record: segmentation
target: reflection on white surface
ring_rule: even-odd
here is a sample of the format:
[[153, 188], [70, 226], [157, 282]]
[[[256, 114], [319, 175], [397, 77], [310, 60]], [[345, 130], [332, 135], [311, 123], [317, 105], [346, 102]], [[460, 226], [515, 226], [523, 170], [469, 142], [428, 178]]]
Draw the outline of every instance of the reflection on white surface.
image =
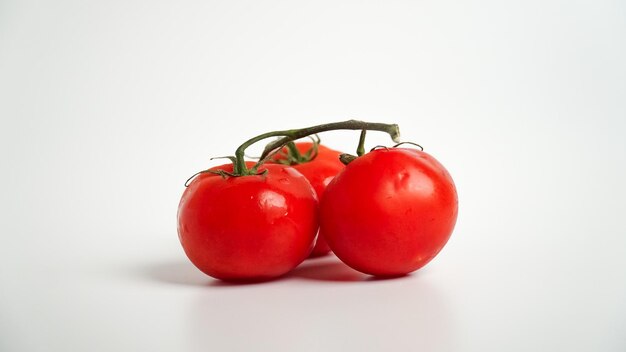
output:
[[352, 270], [333, 257], [309, 261], [285, 278], [265, 284], [241, 285], [213, 283], [210, 289], [197, 292], [196, 297], [188, 302], [189, 319], [186, 326], [189, 333], [189, 348], [200, 351], [215, 345], [216, 340], [229, 341], [228, 346], [235, 350], [245, 350], [251, 340], [259, 350], [287, 350], [295, 348], [300, 351], [319, 351], [336, 350], [359, 351], [387, 350], [391, 339], [396, 350], [412, 350], [417, 347], [430, 351], [453, 351], [458, 339], [455, 334], [454, 310], [444, 292], [440, 292], [435, 283], [420, 273], [402, 278], [385, 280], [375, 280], [368, 276]]

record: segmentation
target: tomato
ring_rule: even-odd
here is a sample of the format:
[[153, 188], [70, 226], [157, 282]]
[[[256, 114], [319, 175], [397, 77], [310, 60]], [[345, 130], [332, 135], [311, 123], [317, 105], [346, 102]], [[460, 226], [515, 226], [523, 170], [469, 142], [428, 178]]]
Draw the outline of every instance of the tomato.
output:
[[328, 186], [320, 205], [320, 227], [331, 249], [344, 263], [359, 271], [376, 276], [400, 276], [419, 269], [435, 257], [447, 242], [455, 226], [458, 209], [457, 192], [451, 176], [437, 160], [425, 152], [403, 148], [376, 149], [348, 164], [342, 172], [338, 174]]
[[[321, 145], [317, 145], [317, 155], [312, 160], [298, 164], [290, 165], [304, 175], [309, 181], [313, 187], [320, 200], [326, 187], [330, 182], [345, 166], [338, 158], [343, 153]], [[309, 257], [316, 257], [328, 254], [331, 250], [324, 238], [324, 233], [319, 231], [316, 243]], [[304, 155], [313, 148], [313, 143], [309, 142], [299, 142], [295, 144], [299, 152]], [[285, 160], [285, 154], [289, 151], [284, 147], [282, 155], [278, 153], [273, 160], [276, 161]]]
[[[311, 252], [318, 227], [317, 214], [318, 201], [313, 188], [304, 176], [294, 169], [283, 165], [265, 164], [259, 170], [262, 174], [235, 177], [204, 173], [193, 179], [183, 194], [178, 209], [178, 235], [184, 251], [193, 264], [206, 274], [222, 280], [265, 280], [283, 275], [301, 263]], [[233, 171], [232, 165], [224, 165], [210, 170]]]

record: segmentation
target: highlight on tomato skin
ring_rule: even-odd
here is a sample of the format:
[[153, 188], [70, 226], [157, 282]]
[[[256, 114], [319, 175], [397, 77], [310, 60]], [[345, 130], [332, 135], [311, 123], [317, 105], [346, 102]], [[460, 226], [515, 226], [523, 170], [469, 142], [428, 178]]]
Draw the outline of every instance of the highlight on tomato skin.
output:
[[430, 155], [422, 151], [406, 148], [387, 148], [374, 150], [354, 160], [329, 183], [320, 205], [320, 226], [330, 247], [339, 259], [356, 270], [372, 275], [389, 277], [405, 275], [422, 267], [432, 260], [446, 244], [454, 228], [458, 212], [458, 198], [453, 180], [443, 165]]
[[[317, 207], [318, 203], [315, 192], [306, 178], [296, 170], [285, 165], [267, 164], [259, 169], [259, 175], [235, 177], [204, 173], [194, 179], [182, 195], [178, 212], [178, 233], [181, 244], [187, 256], [195, 266], [209, 276], [226, 281], [262, 281], [278, 277], [290, 271], [303, 261], [311, 252], [318, 227]], [[232, 171], [232, 165], [224, 165], [211, 170]]]
[[[313, 142], [306, 141], [294, 143], [299, 155], [311, 155], [312, 159], [290, 165], [304, 175], [311, 184], [316, 192], [318, 199], [321, 199], [326, 187], [337, 174], [344, 169], [345, 165], [339, 160], [339, 156], [343, 153], [327, 147], [321, 144], [317, 144]], [[327, 243], [323, 232], [319, 231], [314, 247], [309, 257], [312, 258], [328, 255], [331, 250]], [[282, 162], [287, 160], [290, 152], [288, 148], [286, 146], [272, 158], [271, 162]]]

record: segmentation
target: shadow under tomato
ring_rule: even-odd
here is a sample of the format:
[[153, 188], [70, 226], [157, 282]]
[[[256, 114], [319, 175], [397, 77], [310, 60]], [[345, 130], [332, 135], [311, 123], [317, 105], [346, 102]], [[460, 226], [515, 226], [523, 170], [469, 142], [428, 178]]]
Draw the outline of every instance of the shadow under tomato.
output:
[[153, 281], [170, 284], [189, 286], [206, 286], [211, 284], [212, 279], [201, 272], [190, 263], [182, 261], [170, 261], [172, 262], [155, 263], [149, 264], [143, 267], [139, 270], [139, 274], [143, 277]]
[[323, 258], [314, 258], [306, 261], [291, 272], [288, 276], [289, 277], [311, 280], [337, 282], [353, 282], [376, 281], [383, 281], [402, 278], [408, 275], [396, 277], [377, 277], [362, 273], [351, 268], [342, 262], [335, 256], [328, 256]]
[[322, 262], [315, 260], [316, 261], [305, 262], [293, 270], [288, 276], [291, 277], [311, 280], [340, 282], [355, 282], [364, 281], [371, 276], [359, 272], [349, 267], [343, 263], [337, 260], [330, 261], [326, 260]]
[[227, 287], [246, 286], [265, 283], [281, 279], [279, 278], [264, 280], [228, 281], [218, 280], [204, 274], [189, 262], [181, 261], [171, 261], [173, 262], [154, 263], [147, 265], [139, 270], [139, 275], [152, 281], [154, 281], [168, 284], [188, 286], [211, 287]]
[[397, 277], [376, 277], [354, 270], [342, 262], [335, 255], [331, 255], [306, 260], [290, 272], [280, 277], [268, 280], [224, 281], [212, 278], [203, 273], [188, 261], [173, 261], [158, 263], [152, 263], [142, 267], [137, 271], [140, 276], [151, 281], [175, 285], [203, 287], [233, 287], [257, 285], [279, 281], [294, 279], [300, 279], [333, 282], [368, 282], [400, 279], [407, 276]]

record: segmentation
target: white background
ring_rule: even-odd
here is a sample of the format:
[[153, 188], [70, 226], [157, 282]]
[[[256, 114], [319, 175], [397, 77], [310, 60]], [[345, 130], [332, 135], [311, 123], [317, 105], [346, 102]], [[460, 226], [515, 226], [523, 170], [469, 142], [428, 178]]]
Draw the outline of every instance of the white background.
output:
[[[0, 189], [0, 351], [626, 351], [626, 141], [626, 4], [622, 1], [124, 1], [6, 1], [0, 1]], [[422, 270], [402, 279], [372, 281], [331, 258], [308, 262], [283, 280], [243, 286], [222, 284], [198, 272], [184, 256], [176, 235], [176, 210], [186, 177], [215, 163], [208, 157], [229, 155], [244, 139], [272, 130], [306, 126], [351, 118], [400, 124], [404, 140], [419, 142], [448, 168], [457, 184], [461, 209], [456, 230], [440, 255]], [[331, 132], [321, 138], [335, 149], [354, 150], [358, 132]], [[385, 136], [371, 132], [367, 145], [391, 142]]]

